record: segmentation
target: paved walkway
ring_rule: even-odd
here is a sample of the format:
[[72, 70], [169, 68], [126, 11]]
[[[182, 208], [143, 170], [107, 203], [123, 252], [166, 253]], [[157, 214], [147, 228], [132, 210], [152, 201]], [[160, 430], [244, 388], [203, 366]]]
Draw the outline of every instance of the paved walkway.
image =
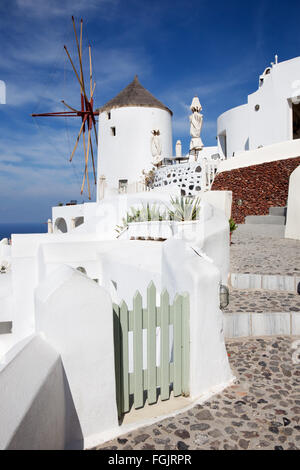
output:
[[[237, 378], [237, 382], [202, 405], [196, 405], [191, 410], [163, 420], [156, 424], [139, 429], [98, 447], [98, 449], [128, 450], [135, 449], [169, 449], [173, 450], [194, 449], [300, 449], [300, 353], [297, 365], [291, 356], [296, 353], [292, 346], [296, 338], [288, 337], [268, 338], [243, 338], [227, 341], [226, 345], [232, 370]], [[300, 276], [300, 241], [284, 239], [284, 226], [241, 225], [233, 235], [231, 249], [231, 272], [265, 274], [275, 274]], [[279, 291], [231, 289], [230, 303], [223, 313], [257, 312], [300, 312], [300, 296], [294, 293]]]
[[239, 226], [232, 236], [231, 255], [231, 272], [238, 273], [274, 274], [289, 275], [296, 275], [300, 276], [300, 241], [288, 239], [284, 239], [284, 227], [268, 225], [256, 225], [246, 224]]
[[[300, 241], [288, 239], [284, 239], [284, 226], [246, 224], [238, 226], [237, 230], [233, 233], [230, 253], [231, 257], [231, 272], [240, 273], [250, 273], [270, 275], [276, 274], [281, 275], [300, 276]], [[265, 290], [239, 289], [232, 288], [230, 292], [230, 303], [228, 307], [224, 309], [224, 313], [230, 313], [253, 312], [257, 313], [272, 312], [300, 312], [300, 298], [298, 294], [284, 291]]]
[[126, 450], [137, 449], [169, 449], [173, 450], [194, 449], [235, 450], [250, 449], [269, 449], [300, 450], [300, 364], [294, 364], [292, 357], [293, 352], [292, 343], [296, 338], [284, 337], [261, 338], [227, 341], [227, 347], [230, 363], [237, 380], [236, 384], [228, 388], [202, 405], [197, 405], [188, 411], [150, 426], [136, 430], [98, 447], [98, 449]]
[[284, 291], [264, 290], [238, 289], [230, 289], [230, 304], [224, 309], [224, 313], [232, 313], [253, 312], [257, 313], [272, 312], [300, 312], [300, 295], [293, 293]]

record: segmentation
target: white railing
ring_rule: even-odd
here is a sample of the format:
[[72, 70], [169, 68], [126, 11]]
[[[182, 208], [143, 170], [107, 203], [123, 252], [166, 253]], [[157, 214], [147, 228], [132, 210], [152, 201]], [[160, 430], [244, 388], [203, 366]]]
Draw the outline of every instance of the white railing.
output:
[[183, 163], [179, 163], [172, 165], [167, 165], [157, 169], [154, 183], [154, 187], [166, 187], [169, 185], [177, 185], [181, 190], [183, 195], [193, 196], [202, 191], [210, 190], [214, 180], [220, 161], [219, 159], [215, 160], [204, 157], [198, 157], [198, 161], [194, 162], [194, 161]]

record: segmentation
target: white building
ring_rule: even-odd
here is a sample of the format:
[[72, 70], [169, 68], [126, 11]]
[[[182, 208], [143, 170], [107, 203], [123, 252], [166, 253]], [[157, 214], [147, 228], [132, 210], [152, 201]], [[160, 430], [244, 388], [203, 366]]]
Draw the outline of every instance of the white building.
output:
[[98, 161], [98, 180], [100, 175], [105, 175], [107, 185], [111, 188], [119, 188], [119, 182], [129, 185], [141, 180], [143, 170], [150, 170], [152, 157], [150, 143], [152, 129], [159, 129], [162, 146], [162, 157], [172, 157], [172, 111], [157, 99], [141, 85], [136, 75], [134, 80], [115, 97], [99, 109], [99, 138]]
[[229, 110], [219, 116], [217, 123], [218, 144], [220, 151], [226, 158], [230, 158], [241, 152], [249, 151], [274, 144], [300, 138], [300, 57], [278, 63], [276, 56], [274, 63], [267, 67], [259, 79], [259, 89], [248, 96], [247, 103]]

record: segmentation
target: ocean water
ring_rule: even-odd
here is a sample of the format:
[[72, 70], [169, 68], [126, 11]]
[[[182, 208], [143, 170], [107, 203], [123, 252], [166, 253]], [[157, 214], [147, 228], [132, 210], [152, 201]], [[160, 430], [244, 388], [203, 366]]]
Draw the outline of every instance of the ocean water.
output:
[[48, 228], [46, 223], [0, 223], [0, 240], [3, 238], [11, 238], [11, 234], [19, 234], [40, 233], [46, 233]]

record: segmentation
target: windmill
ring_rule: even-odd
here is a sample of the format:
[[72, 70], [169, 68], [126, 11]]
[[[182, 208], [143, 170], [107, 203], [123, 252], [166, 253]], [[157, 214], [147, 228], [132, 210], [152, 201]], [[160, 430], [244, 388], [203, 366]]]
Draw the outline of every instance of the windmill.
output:
[[[83, 20], [80, 21], [80, 36], [79, 41], [76, 29], [74, 17], [72, 15], [72, 21], [74, 30], [79, 62], [79, 74], [65, 44], [64, 48], [80, 86], [80, 100], [81, 106], [80, 110], [76, 109], [68, 104], [63, 100], [61, 101], [68, 110], [69, 111], [36, 114], [32, 114], [32, 117], [81, 117], [81, 126], [72, 152], [70, 158], [70, 163], [72, 160], [81, 137], [83, 141], [84, 157], [84, 172], [81, 190], [81, 195], [83, 192], [85, 184], [87, 184], [88, 190], [89, 200], [91, 199], [90, 182], [89, 178], [88, 165], [89, 155], [91, 154], [94, 182], [96, 184], [95, 164], [92, 140], [92, 134], [94, 134], [97, 149], [98, 145], [98, 141], [95, 116], [96, 116], [100, 113], [94, 109], [94, 99], [93, 99], [96, 83], [93, 83], [91, 46], [89, 44], [89, 89], [89, 99], [85, 86], [82, 61], [82, 38]], [[86, 143], [86, 129], [88, 134]]]

